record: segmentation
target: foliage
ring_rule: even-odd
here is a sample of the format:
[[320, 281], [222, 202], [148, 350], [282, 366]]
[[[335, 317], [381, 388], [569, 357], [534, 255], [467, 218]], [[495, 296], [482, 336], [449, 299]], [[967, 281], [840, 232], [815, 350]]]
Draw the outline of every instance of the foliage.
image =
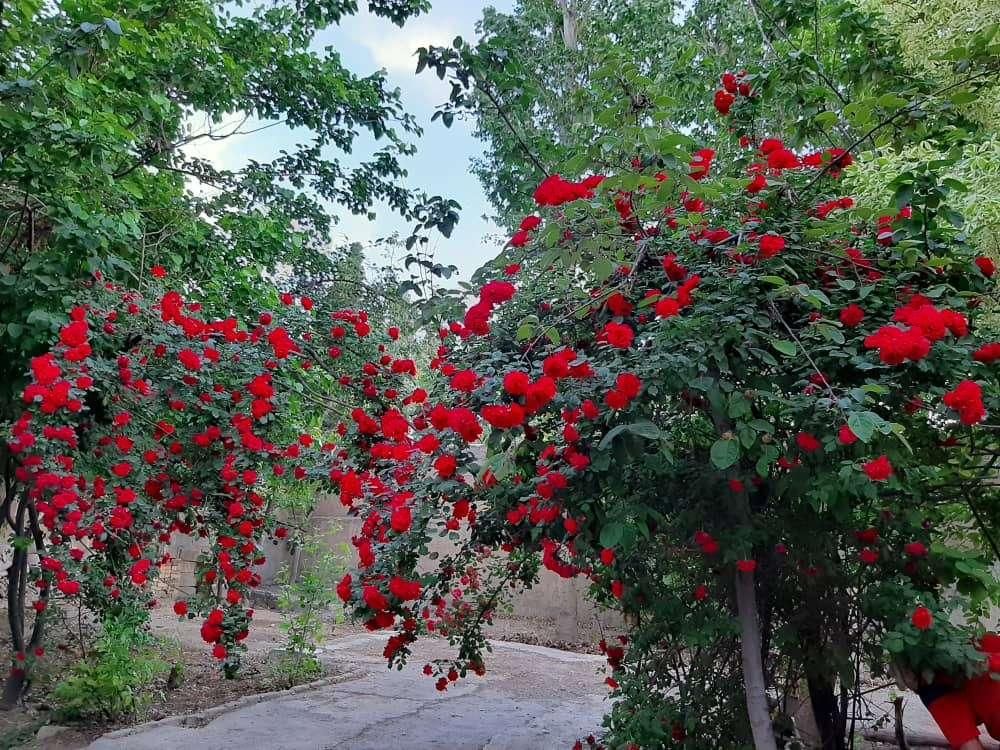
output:
[[[200, 0], [181, 3], [60, 4], [50, 7], [32, 2], [4, 4], [2, 23], [6, 31], [0, 44], [0, 203], [3, 209], [0, 305], [3, 313], [4, 379], [17, 392], [27, 354], [35, 353], [62, 321], [68, 295], [75, 297], [77, 280], [94, 271], [141, 290], [154, 266], [165, 266], [202, 290], [203, 302], [225, 312], [244, 309], [265, 288], [260, 273], [291, 266], [303, 281], [338, 278], [341, 254], [328, 251], [331, 203], [354, 213], [371, 214], [379, 203], [419, 224], [419, 232], [436, 227], [449, 234], [457, 218], [456, 203], [401, 187], [401, 159], [414, 150], [406, 138], [421, 132], [381, 73], [360, 77], [343, 66], [336, 51], [316, 48], [313, 41], [327, 28], [358, 8], [355, 2], [308, 4], [276, 3], [237, 14]], [[220, 169], [193, 154], [199, 142], [215, 143], [281, 122], [306, 133], [301, 144], [235, 170]], [[428, 6], [424, 0], [369, 2], [372, 11], [400, 23]], [[379, 146], [348, 167], [334, 157], [366, 146], [366, 136]]]
[[301, 652], [289, 652], [280, 654], [275, 661], [269, 667], [269, 673], [278, 685], [286, 689], [317, 679], [323, 675], [324, 669], [319, 659]]
[[307, 672], [321, 673], [321, 667], [316, 657], [317, 651], [326, 638], [329, 621], [339, 607], [339, 601], [334, 592], [335, 585], [346, 569], [345, 561], [329, 548], [329, 542], [322, 535], [314, 534], [305, 537], [296, 550], [296, 558], [301, 561], [295, 573], [287, 563], [278, 574], [277, 582], [282, 587], [278, 605], [284, 617], [281, 627], [287, 635], [287, 650], [295, 660], [304, 664]]
[[[835, 706], [856, 696], [862, 671], [882, 673], [887, 651], [916, 671], [982, 672], [986, 660], [970, 645], [998, 592], [989, 564], [997, 552], [995, 490], [977, 487], [995, 476], [996, 428], [982, 423], [998, 404], [994, 349], [976, 336], [980, 303], [995, 269], [966, 244], [950, 183], [932, 171], [901, 175], [878, 205], [896, 203], [888, 216], [853, 208], [837, 180], [852, 158], [842, 150], [795, 153], [778, 139], [757, 139], [766, 121], [751, 89], [727, 121], [734, 136], [704, 150], [691, 138], [646, 125], [619, 127], [616, 172], [580, 181], [550, 176], [533, 193], [542, 215], [527, 216], [502, 257], [482, 271], [479, 300], [446, 330], [433, 368], [442, 376], [431, 393], [443, 403], [418, 413], [380, 434], [388, 444], [427, 446], [435, 458], [401, 471], [401, 452], [374, 451], [362, 426], [354, 440], [357, 479], [341, 480], [342, 500], [359, 508], [372, 542], [359, 541], [360, 570], [342, 582], [341, 593], [373, 629], [397, 623], [385, 653], [392, 662], [404, 660], [417, 632], [440, 632], [458, 645], [458, 659], [427, 665], [440, 689], [483, 664], [483, 624], [512, 585], [532, 583], [539, 563], [562, 576], [589, 576], [597, 599], [624, 611], [632, 627], [620, 643], [608, 642], [609, 685], [622, 696], [609, 717], [611, 746], [658, 746], [682, 734], [690, 747], [744, 746], [750, 741], [746, 715], [732, 710], [733, 695], [718, 686], [758, 681], [760, 693], [747, 689], [749, 719], [768, 715], [765, 692], [784, 704], [789, 686], [804, 678], [816, 702], [835, 707], [824, 725], [839, 747], [847, 730]], [[439, 557], [433, 576], [419, 571], [420, 551], [442, 534], [458, 548]], [[747, 640], [766, 660], [757, 676], [736, 649]], [[936, 628], [907, 625], [918, 604], [933, 609]], [[468, 447], [486, 426], [487, 459], [480, 463]], [[959, 607], [970, 625], [946, 627], [945, 613]], [[952, 585], [966, 598], [948, 598]]]
[[[475, 292], [431, 290], [422, 314], [446, 319], [427, 369], [420, 372], [392, 316], [340, 308], [334, 299], [283, 293], [270, 310], [214, 315], [211, 290], [163, 290], [151, 281], [142, 296], [100, 276], [47, 355], [35, 359], [10, 442], [28, 507], [41, 518], [33, 540], [18, 526], [19, 546], [48, 549], [26, 587], [44, 611], [47, 596], [78, 597], [104, 618], [145, 607], [165, 546], [176, 533], [207, 538], [197, 597], [174, 605], [179, 615], [202, 618], [202, 635], [229, 675], [238, 668], [265, 537], [286, 538], [272, 496], [284, 481], [332, 488], [362, 523], [353, 541], [358, 564], [335, 589], [370, 630], [391, 630], [383, 655], [398, 667], [420, 634], [443, 634], [458, 653], [423, 667], [440, 690], [485, 667], [485, 626], [509, 593], [536, 581], [541, 567], [564, 577], [586, 576], [597, 601], [623, 612], [628, 631], [602, 643], [615, 702], [607, 719], [608, 746], [773, 747], [793, 687], [805, 681], [826, 747], [845, 748], [863, 674], [883, 674], [890, 659], [919, 674], [977, 675], [989, 667], [974, 644], [999, 591], [989, 564], [999, 556], [996, 473], [999, 344], [982, 324], [997, 268], [970, 244], [962, 211], [967, 186], [950, 177], [976, 133], [966, 109], [995, 78], [1000, 52], [990, 29], [977, 30], [947, 54], [958, 78], [916, 77], [899, 65], [894, 39], [847, 2], [702, 3], [682, 19], [663, 11], [647, 34], [638, 24], [669, 3], [562, 3], [561, 43], [552, 6], [525, 0], [513, 17], [488, 16], [499, 30], [478, 44], [421, 50], [419, 64], [454, 82], [442, 121], [471, 114], [493, 139], [484, 172], [511, 238], [501, 255], [475, 275]], [[866, 206], [845, 193], [842, 175], [867, 148], [904, 149], [926, 139], [956, 158], [920, 161], [870, 189]], [[448, 275], [412, 243], [413, 293], [425, 278]], [[742, 72], [748, 49], [762, 62]]]
[[606, 148], [584, 160], [593, 145], [615, 140], [619, 123], [657, 124], [705, 138], [713, 135], [717, 125], [707, 114], [712, 87], [724, 71], [745, 68], [750, 61], [760, 61], [750, 76], [763, 104], [771, 131], [786, 133], [792, 145], [840, 145], [865, 133], [873, 116], [897, 99], [926, 100], [940, 116], [919, 111], [878, 132], [879, 145], [926, 139], [948, 123], [967, 126], [949, 98], [933, 95], [936, 88], [961, 81], [963, 73], [944, 81], [903, 66], [898, 40], [877, 15], [846, 0], [785, 2], [700, 0], [689, 7], [669, 0], [646, 0], [630, 3], [577, 0], [556, 4], [542, 0], [521, 0], [509, 14], [487, 9], [479, 27], [481, 37], [474, 45], [458, 38], [453, 48], [432, 47], [421, 50], [418, 72], [426, 68], [453, 82], [452, 96], [439, 110], [445, 124], [470, 115], [486, 145], [486, 155], [473, 164], [503, 224], [511, 228], [531, 206], [531, 192], [543, 176], [567, 165], [613, 163], [615, 150]]
[[[289, 531], [275, 521], [279, 506], [262, 493], [264, 482], [302, 484], [327, 479], [332, 444], [307, 432], [295, 416], [318, 410], [329, 419], [346, 411], [340, 399], [366, 386], [367, 377], [340, 374], [368, 369], [378, 350], [366, 337], [374, 320], [365, 313], [331, 311], [312, 299], [283, 294], [279, 313], [262, 312], [252, 332], [241, 328], [235, 317], [210, 323], [196, 316], [202, 306], [186, 303], [172, 290], [151, 301], [100, 279], [90, 291], [91, 303], [74, 309], [54, 351], [32, 361], [33, 380], [23, 395], [29, 410], [15, 423], [10, 447], [18, 462], [17, 476], [44, 532], [45, 549], [34, 584], [36, 611], [44, 612], [50, 595], [78, 599], [104, 619], [123, 612], [144, 612], [152, 599], [148, 584], [168, 558], [163, 551], [174, 533], [205, 537], [210, 545], [198, 567], [199, 593], [193, 602], [177, 602], [178, 615], [196, 609], [207, 617], [202, 633], [230, 675], [237, 669], [251, 615], [246, 605], [246, 593], [261, 580], [252, 568], [265, 560], [259, 542], [266, 533], [285, 539]], [[320, 315], [333, 322], [325, 331], [308, 332]], [[322, 351], [315, 368], [299, 356]]]
[[[484, 665], [485, 625], [508, 592], [535, 582], [540, 565], [564, 577], [587, 576], [596, 599], [625, 613], [630, 632], [603, 644], [617, 701], [608, 720], [610, 745], [656, 745], [684, 736], [689, 747], [771, 746], [770, 695], [782, 704], [800, 678], [806, 680], [827, 739], [843, 746], [847, 729], [837, 706], [858, 693], [862, 669], [879, 675], [888, 654], [916, 672], [979, 673], [986, 662], [971, 645], [998, 591], [988, 563], [997, 550], [995, 478], [998, 343], [978, 338], [981, 302], [996, 268], [967, 244], [949, 183], [930, 170], [903, 176], [891, 186], [895, 213], [877, 217], [841, 193], [840, 176], [853, 157], [839, 148], [797, 154], [776, 138], [762, 139], [758, 94], [726, 77], [742, 98], [725, 118], [732, 135], [706, 150], [690, 136], [625, 124], [619, 129], [616, 170], [579, 179], [550, 175], [533, 193], [541, 215], [526, 216], [502, 257], [481, 272], [478, 300], [438, 335], [441, 343], [421, 380], [392, 322], [287, 294], [248, 331], [234, 318], [210, 321], [173, 289], [146, 299], [98, 279], [88, 305], [74, 308], [51, 353], [37, 359], [10, 445], [50, 544], [36, 589], [82, 599], [105, 618], [125, 607], [141, 611], [171, 535], [197, 534], [210, 540], [196, 599], [175, 604], [179, 615], [202, 616], [202, 634], [229, 675], [238, 668], [263, 536], [286, 537], [260, 487], [265, 480], [330, 483], [363, 524], [353, 541], [359, 564], [335, 589], [371, 630], [394, 628], [383, 653], [392, 665], [402, 664], [420, 633], [444, 634], [457, 648], [457, 657], [424, 666], [440, 690]], [[349, 416], [322, 442], [299, 429], [288, 406], [299, 400]], [[946, 611], [958, 607], [969, 625], [945, 626]], [[450, 539], [451, 551], [428, 553], [437, 537]], [[742, 681], [747, 713], [731, 710]], [[482, 438], [485, 461], [471, 449]]]
[[[333, 308], [363, 304], [376, 316], [398, 310], [397, 282], [382, 275], [368, 280], [359, 246], [330, 247], [330, 229], [342, 211], [371, 216], [388, 209], [413, 222], [412, 246], [424, 248], [430, 229], [449, 234], [457, 220], [458, 203], [404, 186], [402, 165], [421, 130], [381, 72], [363, 76], [346, 68], [335, 50], [316, 44], [326, 30], [359, 8], [354, 0], [314, 3], [279, 2], [242, 9], [210, 2], [43, 3], [27, 0], [0, 6], [0, 420], [16, 419], [30, 361], [67, 322], [66, 311], [88, 300], [91, 275], [139, 292], [155, 287], [159, 274], [173, 273], [211, 316], [245, 318], [278, 303], [274, 282]], [[29, 560], [47, 545], [33, 502], [19, 482], [18, 460], [0, 443], [4, 484], [0, 494], [0, 536], [18, 545], [6, 584], [14, 651], [29, 654], [41, 646], [45, 617], [25, 609]], [[223, 144], [276, 124], [295, 128], [296, 144], [224, 169], [199, 156], [201, 146]], [[427, 0], [369, 0], [369, 10], [398, 24], [428, 8]], [[131, 343], [120, 339], [103, 357], [126, 352]], [[9, 681], [3, 703], [15, 700], [20, 689]], [[299, 396], [287, 408], [301, 408]]]
[[149, 686], [154, 679], [167, 671], [169, 665], [149, 654], [150, 638], [131, 621], [110, 619], [104, 622], [102, 633], [90, 657], [75, 663], [65, 678], [56, 685], [51, 694], [58, 715], [63, 719], [113, 721], [140, 713], [150, 699]]
[[[1000, 24], [1000, 4], [992, 0], [919, 0], [915, 2], [902, 2], [898, 0], [860, 0], [858, 4], [879, 16], [891, 34], [899, 38], [902, 61], [909, 69], [918, 71], [941, 83], [954, 81], [958, 71], [945, 64], [952, 49], [965, 45], [969, 35]], [[1000, 89], [995, 89], [972, 102], [966, 103], [970, 116], [988, 130], [995, 130], [1000, 121]]]
[[999, 166], [1000, 144], [995, 138], [976, 143], [970, 143], [950, 154], [927, 142], [911, 145], [899, 150], [881, 149], [869, 154], [848, 171], [847, 181], [859, 203], [875, 209], [882, 208], [877, 201], [884, 200], [890, 182], [900, 175], [933, 167], [943, 178], [953, 181], [949, 183], [957, 194], [952, 198], [952, 202], [965, 218], [965, 229], [980, 251], [1000, 260], [1000, 190], [1000, 170]]

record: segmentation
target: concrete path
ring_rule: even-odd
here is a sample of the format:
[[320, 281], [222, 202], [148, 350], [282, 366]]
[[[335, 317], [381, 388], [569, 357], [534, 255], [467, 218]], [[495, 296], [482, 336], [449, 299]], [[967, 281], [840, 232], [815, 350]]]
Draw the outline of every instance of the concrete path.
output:
[[462, 679], [443, 694], [434, 689], [434, 680], [419, 673], [426, 660], [449, 655], [448, 645], [430, 639], [417, 644], [416, 656], [404, 671], [387, 671], [381, 653], [386, 636], [362, 634], [335, 639], [325, 649], [340, 663], [360, 665], [362, 677], [272, 698], [215, 714], [170, 719], [107, 735], [90, 745], [91, 750], [383, 750], [387, 748], [469, 750], [568, 750], [574, 741], [598, 730], [602, 716], [608, 708], [607, 691], [598, 672], [604, 662], [602, 657], [508, 642], [494, 642], [494, 653], [487, 658], [487, 676]]

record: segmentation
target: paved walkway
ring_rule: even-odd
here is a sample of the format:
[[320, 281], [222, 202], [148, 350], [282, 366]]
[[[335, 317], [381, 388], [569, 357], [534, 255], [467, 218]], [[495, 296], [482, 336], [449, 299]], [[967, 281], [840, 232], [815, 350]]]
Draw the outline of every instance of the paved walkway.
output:
[[597, 731], [607, 706], [607, 692], [598, 673], [604, 658], [509, 642], [494, 642], [494, 653], [487, 658], [487, 676], [480, 678], [473, 676], [452, 685], [445, 694], [435, 691], [433, 680], [419, 673], [426, 659], [448, 656], [448, 645], [428, 639], [417, 644], [416, 656], [404, 671], [387, 671], [381, 652], [386, 637], [365, 634], [334, 639], [325, 649], [340, 661], [360, 665], [362, 677], [273, 698], [213, 715], [169, 720], [100, 738], [89, 747], [95, 750], [383, 750], [387, 748], [469, 750], [568, 750], [576, 739]]

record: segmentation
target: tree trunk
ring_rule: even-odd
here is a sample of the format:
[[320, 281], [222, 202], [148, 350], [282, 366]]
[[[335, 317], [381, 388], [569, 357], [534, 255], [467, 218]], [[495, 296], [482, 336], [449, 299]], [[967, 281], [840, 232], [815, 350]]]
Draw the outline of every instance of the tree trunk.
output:
[[573, 7], [572, 0], [557, 0], [557, 4], [563, 13], [563, 40], [567, 49], [575, 51], [578, 47], [578, 11]]
[[822, 750], [846, 750], [845, 736], [843, 732], [838, 699], [833, 686], [830, 682], [821, 676], [815, 675], [807, 675], [808, 691], [812, 710], [818, 732], [820, 736]]
[[[36, 612], [29, 640], [25, 641], [25, 598], [27, 578], [29, 571], [27, 547], [20, 545], [14, 549], [12, 561], [7, 572], [8, 622], [11, 634], [11, 644], [13, 652], [31, 653], [40, 645], [44, 633], [45, 611]], [[21, 497], [10, 531], [13, 540], [28, 534], [33, 539], [36, 551], [41, 554], [44, 549], [44, 539], [39, 524], [37, 511], [25, 492]], [[5, 681], [0, 696], [0, 710], [9, 710], [16, 705], [30, 685], [30, 677], [27, 673], [24, 664], [12, 659], [12, 668]], [[38, 597], [43, 604], [47, 604], [48, 590], [43, 588]]]
[[747, 712], [756, 750], [777, 750], [767, 699], [761, 648], [761, 638], [753, 574], [736, 571], [735, 589], [741, 634], [742, 668]]

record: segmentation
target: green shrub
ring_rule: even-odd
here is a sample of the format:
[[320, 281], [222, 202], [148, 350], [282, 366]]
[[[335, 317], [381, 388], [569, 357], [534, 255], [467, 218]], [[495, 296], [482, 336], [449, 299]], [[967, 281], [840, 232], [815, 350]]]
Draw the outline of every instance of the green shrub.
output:
[[149, 687], [155, 678], [167, 671], [168, 665], [151, 654], [152, 638], [127, 619], [114, 619], [107, 622], [92, 654], [72, 667], [68, 676], [53, 689], [52, 697], [58, 716], [64, 720], [106, 719], [114, 720], [140, 713], [153, 697]]
[[287, 636], [286, 648], [292, 658], [285, 660], [290, 664], [281, 668], [305, 673], [306, 678], [318, 676], [323, 670], [316, 657], [316, 652], [326, 638], [331, 619], [341, 616], [338, 599], [335, 594], [336, 583], [345, 570], [344, 554], [336, 554], [320, 535], [312, 535], [303, 540], [299, 557], [307, 562], [296, 575], [287, 564], [279, 573], [277, 580], [283, 587], [277, 604], [285, 617], [280, 626]]

